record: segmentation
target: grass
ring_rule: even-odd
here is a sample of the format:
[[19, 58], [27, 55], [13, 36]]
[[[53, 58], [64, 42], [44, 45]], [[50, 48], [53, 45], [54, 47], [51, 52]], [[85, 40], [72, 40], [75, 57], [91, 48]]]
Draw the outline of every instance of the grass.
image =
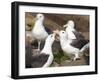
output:
[[60, 64], [64, 61], [66, 60], [70, 60], [70, 57], [66, 54], [62, 52], [64, 51], [59, 50], [59, 52], [55, 53], [54, 54], [54, 61], [59, 64]]

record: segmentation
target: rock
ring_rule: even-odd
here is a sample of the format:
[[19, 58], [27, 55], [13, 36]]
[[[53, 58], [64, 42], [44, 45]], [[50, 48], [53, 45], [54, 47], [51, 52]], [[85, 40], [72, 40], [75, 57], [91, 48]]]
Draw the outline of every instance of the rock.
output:
[[79, 57], [81, 58], [74, 61], [69, 61], [67, 60], [61, 63], [61, 66], [75, 66], [84, 65], [88, 65], [89, 64], [89, 60], [88, 62], [86, 58], [84, 58], [84, 56], [83, 56], [81, 57]]
[[59, 64], [55, 62], [53, 62], [51, 66], [52, 67], [59, 67]]
[[33, 56], [38, 56], [40, 53], [41, 52], [37, 50], [39, 49], [32, 49], [32, 56], [35, 57]]

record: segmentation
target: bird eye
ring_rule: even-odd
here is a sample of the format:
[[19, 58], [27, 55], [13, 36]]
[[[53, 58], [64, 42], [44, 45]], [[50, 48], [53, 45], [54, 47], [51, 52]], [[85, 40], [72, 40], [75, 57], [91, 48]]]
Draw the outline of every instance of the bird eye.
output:
[[53, 35], [50, 36], [53, 37]]
[[40, 18], [42, 17], [41, 15]]

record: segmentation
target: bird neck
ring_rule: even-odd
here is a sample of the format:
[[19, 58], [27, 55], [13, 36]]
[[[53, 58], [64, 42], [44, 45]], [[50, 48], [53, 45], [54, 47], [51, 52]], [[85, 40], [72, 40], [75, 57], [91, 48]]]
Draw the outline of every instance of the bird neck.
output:
[[42, 49], [41, 53], [44, 53], [52, 55], [52, 43], [51, 43], [47, 41], [46, 40], [43, 50]]
[[73, 41], [69, 39], [65, 38], [67, 37], [62, 37], [61, 36], [60, 41], [61, 46], [65, 46], [71, 43]]
[[75, 30], [73, 26], [68, 26], [66, 29], [67, 32], [71, 32]]
[[43, 26], [43, 20], [38, 20], [35, 22], [35, 26], [39, 26], [39, 28], [42, 24]]
[[36, 31], [35, 32], [40, 30], [44, 31], [45, 29], [43, 25], [43, 21], [41, 20], [37, 20], [35, 23], [35, 24], [32, 31]]

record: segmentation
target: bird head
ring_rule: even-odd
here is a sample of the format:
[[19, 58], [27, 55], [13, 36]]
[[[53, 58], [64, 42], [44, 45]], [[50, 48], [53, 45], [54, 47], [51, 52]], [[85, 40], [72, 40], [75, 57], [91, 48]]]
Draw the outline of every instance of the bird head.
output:
[[36, 21], [39, 20], [43, 21], [44, 19], [44, 15], [39, 13], [39, 14], [36, 15]]
[[54, 32], [53, 34], [51, 34], [46, 38], [46, 42], [53, 43], [55, 39], [56, 35]]
[[59, 40], [61, 38], [68, 38], [67, 32], [63, 30], [60, 31], [58, 30], [54, 32], [57, 34], [55, 35], [59, 36]]
[[74, 28], [75, 23], [74, 22], [73, 20], [70, 20], [66, 23], [68, 24], [63, 25], [64, 28], [69, 28], [67, 27]]
[[62, 29], [59, 33], [60, 38], [67, 38], [68, 36], [67, 37], [67, 32], [63, 30]]

